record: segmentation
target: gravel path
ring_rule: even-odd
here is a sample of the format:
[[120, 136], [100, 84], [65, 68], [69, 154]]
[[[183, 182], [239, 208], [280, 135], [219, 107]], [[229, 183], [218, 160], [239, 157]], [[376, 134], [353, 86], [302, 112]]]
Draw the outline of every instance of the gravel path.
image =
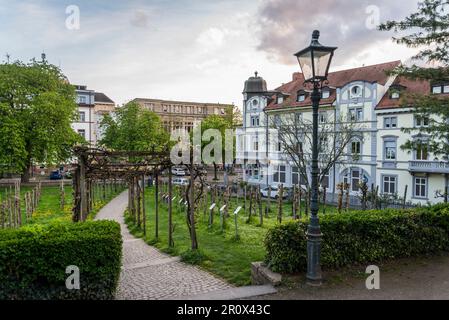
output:
[[131, 235], [124, 221], [123, 213], [127, 206], [128, 197], [126, 192], [124, 192], [104, 207], [96, 216], [96, 220], [112, 220], [120, 223], [123, 242], [123, 263], [118, 292], [116, 298], [120, 300], [146, 300], [171, 299], [195, 296], [211, 292], [232, 289], [232, 286], [210, 274], [194, 266], [188, 265], [179, 261], [179, 258], [169, 256], [148, 245], [142, 240]]

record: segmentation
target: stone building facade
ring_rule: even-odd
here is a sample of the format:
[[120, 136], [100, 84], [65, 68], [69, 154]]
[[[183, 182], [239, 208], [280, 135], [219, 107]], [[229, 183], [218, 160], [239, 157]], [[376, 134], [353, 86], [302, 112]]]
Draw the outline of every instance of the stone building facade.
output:
[[133, 100], [145, 109], [155, 112], [159, 116], [164, 127], [169, 132], [173, 130], [181, 129], [189, 132], [199, 123], [207, 117], [211, 115], [225, 116], [227, 112], [228, 108], [233, 108], [234, 105], [205, 103], [162, 100], [154, 99], [146, 99], [138, 98]]
[[87, 88], [87, 86], [81, 85], [75, 85], [76, 91], [76, 101], [78, 105], [78, 113], [79, 115], [78, 120], [72, 123], [72, 128], [79, 134], [92, 146], [96, 146], [101, 137], [102, 134], [100, 126], [101, 121], [104, 115], [114, 112], [116, 106], [114, 102], [104, 94]]

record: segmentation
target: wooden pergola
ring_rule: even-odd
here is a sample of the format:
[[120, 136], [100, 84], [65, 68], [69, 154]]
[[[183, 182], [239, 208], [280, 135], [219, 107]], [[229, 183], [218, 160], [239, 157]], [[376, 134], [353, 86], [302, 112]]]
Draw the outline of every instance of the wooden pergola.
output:
[[[77, 222], [86, 220], [93, 207], [93, 183], [100, 181], [105, 185], [106, 181], [110, 186], [127, 185], [128, 189], [128, 207], [129, 213], [135, 220], [139, 227], [143, 224], [144, 231], [146, 232], [145, 197], [145, 177], [150, 175], [154, 178], [155, 186], [156, 216], [158, 216], [158, 208], [159, 176], [161, 172], [168, 169], [169, 180], [168, 185], [168, 189], [170, 199], [172, 198], [172, 180], [170, 154], [169, 150], [157, 151], [111, 151], [94, 148], [82, 147], [75, 147], [75, 154], [78, 160], [74, 170], [73, 184], [74, 194], [73, 221]], [[171, 218], [171, 202], [170, 200], [169, 210], [169, 215]]]

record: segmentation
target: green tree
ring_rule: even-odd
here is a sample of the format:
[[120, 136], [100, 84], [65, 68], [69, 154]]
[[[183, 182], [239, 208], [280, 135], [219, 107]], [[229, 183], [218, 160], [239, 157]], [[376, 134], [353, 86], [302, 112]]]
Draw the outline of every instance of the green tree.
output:
[[241, 127], [243, 122], [241, 110], [236, 106], [228, 106], [225, 110], [225, 119], [230, 125], [233, 128]]
[[147, 151], [152, 150], [161, 151], [168, 147], [169, 138], [168, 134], [162, 127], [160, 119], [155, 113], [142, 108], [136, 102], [131, 102], [119, 108], [118, 108], [114, 115], [106, 115], [100, 125], [105, 130], [104, 135], [100, 142], [102, 146], [115, 150], [138, 151]]
[[[412, 66], [401, 66], [392, 72], [395, 75], [413, 80], [430, 82], [432, 84], [449, 83], [449, 0], [423, 0], [418, 5], [418, 11], [407, 17], [402, 21], [387, 21], [378, 28], [383, 31], [393, 31], [402, 35], [393, 39], [396, 43], [405, 45], [412, 48], [420, 48], [419, 52], [414, 58], [415, 60], [440, 66], [436, 68], [421, 67], [416, 64]], [[404, 107], [413, 104], [415, 117], [428, 120], [429, 126], [418, 128], [403, 128], [404, 133], [418, 132], [429, 137], [428, 151], [445, 158], [449, 157], [449, 143], [441, 143], [441, 141], [449, 142], [449, 102], [447, 98], [429, 94], [424, 95], [413, 93], [404, 95], [402, 101]], [[402, 148], [406, 150], [418, 150], [423, 143], [422, 139], [408, 141]]]
[[[214, 171], [214, 180], [218, 180], [217, 172], [218, 170], [218, 165], [224, 164], [225, 160], [226, 148], [226, 129], [232, 129], [233, 127], [232, 123], [229, 118], [224, 117], [216, 115], [211, 115], [202, 121], [201, 126], [201, 137], [203, 137], [205, 132], [210, 129], [217, 129], [221, 137], [221, 148], [222, 146], [221, 152], [222, 156], [219, 162], [213, 161]], [[213, 141], [202, 141], [201, 149], [202, 151]], [[214, 150], [211, 151], [211, 156], [215, 158]], [[196, 127], [193, 131], [198, 130], [199, 127]]]
[[59, 68], [44, 61], [40, 62], [34, 60], [26, 64], [19, 61], [0, 65], [0, 172], [21, 173], [23, 182], [29, 181], [31, 166], [35, 163], [50, 165], [58, 164], [67, 160], [72, 155], [72, 147], [78, 142], [82, 142], [80, 137], [71, 127], [71, 123], [77, 118], [77, 106], [75, 102], [75, 89], [69, 83]]

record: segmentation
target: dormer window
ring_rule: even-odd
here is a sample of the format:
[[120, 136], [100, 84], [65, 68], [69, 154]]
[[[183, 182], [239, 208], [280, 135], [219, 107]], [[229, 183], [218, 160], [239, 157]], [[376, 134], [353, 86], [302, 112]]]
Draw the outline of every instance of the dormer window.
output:
[[322, 91], [322, 99], [328, 99], [330, 96], [330, 92], [329, 88], [324, 88]]
[[306, 93], [303, 91], [299, 91], [297, 97], [297, 102], [304, 102], [306, 98]]
[[278, 96], [277, 99], [277, 104], [282, 104], [284, 101], [284, 97], [282, 96]]
[[400, 97], [400, 93], [396, 91], [394, 92], [392, 92], [391, 95], [391, 99], [399, 99]]
[[432, 94], [449, 94], [449, 84], [437, 84], [432, 86]]
[[403, 86], [398, 84], [395, 84], [391, 86], [389, 90], [389, 98], [395, 100], [400, 99], [402, 92], [402, 91], [406, 89], [407, 88]]

